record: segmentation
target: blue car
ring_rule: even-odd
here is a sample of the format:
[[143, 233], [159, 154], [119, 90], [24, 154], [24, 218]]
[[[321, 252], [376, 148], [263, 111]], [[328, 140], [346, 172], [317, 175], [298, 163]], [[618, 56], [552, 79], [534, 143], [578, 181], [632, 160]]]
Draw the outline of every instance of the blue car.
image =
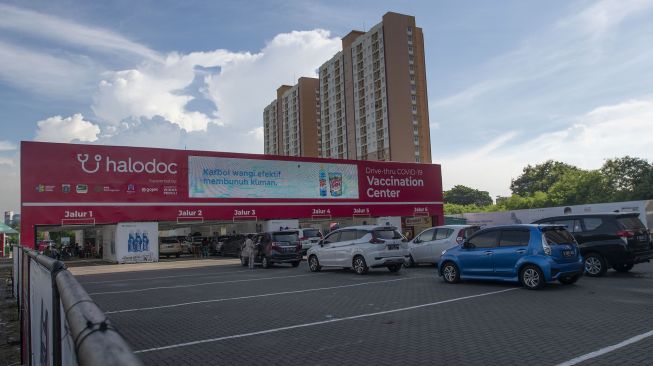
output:
[[573, 284], [583, 275], [583, 260], [576, 242], [572, 235], [561, 225], [512, 225], [487, 228], [477, 232], [460, 245], [443, 251], [438, 267], [439, 273], [447, 283], [457, 283], [462, 279], [507, 281], [512, 282], [519, 282], [528, 289], [541, 289], [546, 283], [558, 280], [563, 284]]

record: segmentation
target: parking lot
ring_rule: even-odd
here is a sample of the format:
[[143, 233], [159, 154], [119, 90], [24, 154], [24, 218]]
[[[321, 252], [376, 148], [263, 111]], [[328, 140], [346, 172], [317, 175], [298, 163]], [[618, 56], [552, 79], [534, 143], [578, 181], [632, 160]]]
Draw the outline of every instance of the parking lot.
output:
[[89, 269], [77, 277], [147, 365], [180, 365], [193, 364], [247, 365], [426, 364], [486, 364], [554, 365], [562, 363], [586, 365], [653, 364], [653, 264], [639, 264], [627, 275], [610, 270], [604, 278], [582, 278], [577, 284], [569, 286], [553, 284], [540, 291], [525, 290], [514, 284], [471, 282], [449, 285], [436, 276], [435, 267], [407, 268], [396, 274], [383, 269], [373, 270], [363, 277], [350, 271], [332, 270], [310, 273], [304, 261], [297, 269], [287, 266], [250, 270], [228, 261], [215, 260], [215, 264], [198, 267], [93, 274]]

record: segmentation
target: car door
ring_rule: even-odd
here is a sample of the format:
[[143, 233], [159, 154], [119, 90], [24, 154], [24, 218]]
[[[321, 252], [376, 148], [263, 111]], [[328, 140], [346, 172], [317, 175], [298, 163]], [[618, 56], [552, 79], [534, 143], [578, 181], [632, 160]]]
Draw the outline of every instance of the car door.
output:
[[514, 229], [503, 229], [500, 231], [499, 246], [494, 249], [493, 262], [495, 275], [501, 277], [513, 277], [517, 276], [516, 264], [522, 257], [528, 254], [528, 246], [530, 239], [530, 230], [526, 228], [522, 229]]
[[340, 231], [336, 231], [331, 233], [325, 237], [320, 248], [317, 253], [320, 264], [324, 266], [333, 266], [335, 262], [336, 258], [336, 243], [339, 241], [341, 233]]
[[433, 239], [436, 229], [432, 228], [424, 231], [411, 241], [409, 245], [410, 254], [412, 255], [414, 262], [419, 263], [426, 262], [428, 257], [428, 251], [427, 246]]
[[342, 230], [338, 243], [334, 243], [335, 248], [334, 249], [334, 264], [338, 266], [347, 267], [352, 265], [352, 257], [351, 253], [353, 249], [355, 243], [359, 237], [359, 230]]
[[494, 277], [493, 257], [494, 251], [498, 247], [499, 232], [498, 228], [477, 233], [469, 239], [461, 249], [459, 256], [460, 271], [463, 276], [473, 276]]
[[429, 263], [438, 263], [441, 256], [441, 252], [446, 249], [452, 247], [451, 242], [451, 237], [455, 231], [450, 228], [438, 228], [434, 234], [433, 240], [427, 244], [427, 258]]

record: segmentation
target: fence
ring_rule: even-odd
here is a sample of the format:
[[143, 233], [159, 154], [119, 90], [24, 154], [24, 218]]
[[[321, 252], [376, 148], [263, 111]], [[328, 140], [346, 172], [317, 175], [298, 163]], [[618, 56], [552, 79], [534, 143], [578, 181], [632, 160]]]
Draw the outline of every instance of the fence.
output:
[[54, 366], [69, 365], [93, 366], [126, 365], [142, 365], [141, 361], [134, 355], [130, 347], [70, 272], [66, 268], [63, 263], [26, 248], [13, 246], [13, 291], [18, 303], [21, 339], [21, 364], [26, 365], [50, 365]]

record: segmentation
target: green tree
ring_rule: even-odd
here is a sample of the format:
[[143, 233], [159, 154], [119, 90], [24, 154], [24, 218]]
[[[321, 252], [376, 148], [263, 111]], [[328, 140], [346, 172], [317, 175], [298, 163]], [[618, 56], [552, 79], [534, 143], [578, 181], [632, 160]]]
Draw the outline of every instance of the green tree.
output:
[[526, 209], [547, 207], [551, 206], [551, 202], [547, 193], [538, 191], [536, 191], [530, 196], [526, 196], [526, 197], [514, 194], [510, 197], [503, 199], [496, 205], [497, 210], [509, 210]]
[[597, 170], [586, 171], [584, 170], [570, 171], [563, 175], [549, 190], [549, 198], [554, 206], [584, 204], [605, 202], [609, 201], [610, 194], [610, 190], [603, 175]]
[[468, 205], [487, 206], [493, 203], [492, 199], [487, 191], [482, 191], [461, 185], [456, 185], [451, 189], [444, 192], [444, 202], [449, 203], [463, 205]]
[[621, 201], [649, 199], [653, 198], [653, 166], [643, 159], [626, 156], [622, 158], [608, 159], [603, 165], [600, 171], [607, 183], [607, 185], [611, 191], [610, 201]]
[[511, 182], [510, 188], [513, 194], [525, 197], [534, 195], [537, 192], [548, 192], [549, 188], [556, 182], [566, 173], [570, 171], [579, 171], [580, 169], [574, 166], [565, 163], [549, 160], [545, 162], [534, 166], [528, 165], [524, 168], [522, 174]]

